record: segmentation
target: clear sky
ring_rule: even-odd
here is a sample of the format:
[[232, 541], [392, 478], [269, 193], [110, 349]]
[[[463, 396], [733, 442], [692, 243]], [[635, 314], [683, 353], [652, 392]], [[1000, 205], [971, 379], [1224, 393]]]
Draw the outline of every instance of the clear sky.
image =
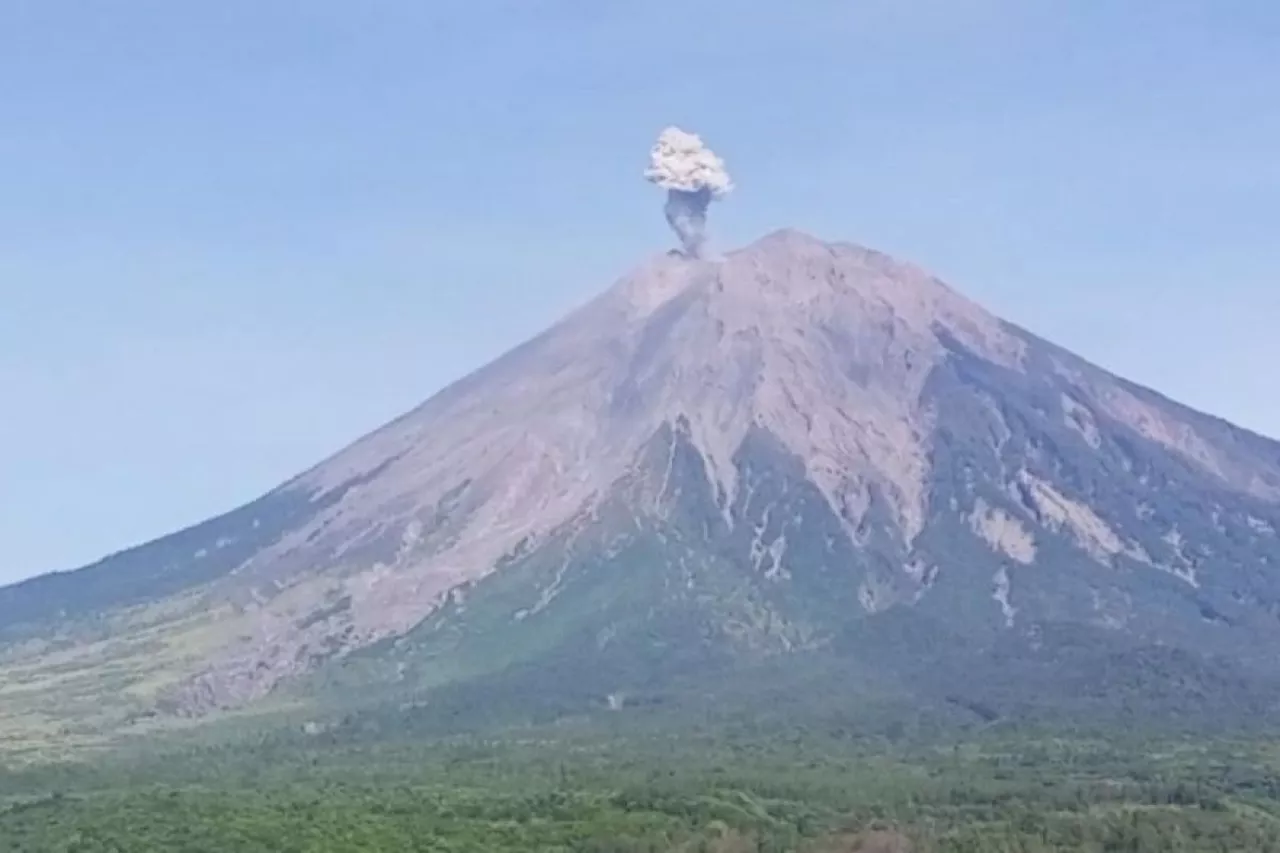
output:
[[730, 247], [784, 224], [881, 248], [925, 265], [994, 311], [1133, 379], [1266, 434], [1280, 435], [1280, 10], [1275, 0], [836, 0], [591, 2], [562, 0], [227, 0], [195, 4], [165, 0], [3, 0], [0, 16], [0, 582], [82, 563], [251, 499], [545, 326], [671, 240], [660, 215], [661, 194], [640, 179], [650, 141], [669, 122], [698, 131], [728, 161], [739, 190], [711, 213], [715, 242]]

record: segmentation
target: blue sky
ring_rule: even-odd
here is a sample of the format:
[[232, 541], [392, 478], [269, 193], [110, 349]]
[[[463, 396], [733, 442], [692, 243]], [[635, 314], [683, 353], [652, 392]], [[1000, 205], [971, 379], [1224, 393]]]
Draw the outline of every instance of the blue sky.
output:
[[728, 162], [739, 190], [711, 213], [714, 241], [727, 247], [786, 224], [915, 259], [996, 312], [1129, 377], [1262, 432], [1280, 436], [1280, 100], [1280, 4], [1264, 0], [1142, 2], [1018, 0], [655, 0], [637, 4], [556, 0], [227, 0], [201, 4], [154, 0], [6, 0], [0, 7], [0, 564], [0, 581], [75, 565], [229, 508], [268, 489], [551, 322], [669, 241], [658, 193], [639, 178], [651, 139], [668, 122], [699, 131]]

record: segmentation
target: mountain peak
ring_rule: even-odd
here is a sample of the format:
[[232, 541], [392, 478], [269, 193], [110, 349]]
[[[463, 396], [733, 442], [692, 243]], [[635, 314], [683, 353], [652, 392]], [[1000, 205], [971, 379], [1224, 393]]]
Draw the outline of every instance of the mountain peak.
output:
[[814, 250], [821, 251], [829, 248], [829, 244], [815, 236], [795, 228], [783, 227], [767, 233], [746, 246], [737, 249], [734, 253], [740, 253], [758, 251], [797, 251]]
[[[737, 455], [751, 433], [763, 432], [804, 469], [850, 537], [876, 502], [899, 540], [908, 543], [922, 530], [926, 516], [930, 415], [922, 394], [931, 372], [953, 340], [999, 363], [1016, 364], [1022, 344], [995, 319], [926, 274], [876, 253], [785, 229], [716, 261], [662, 256], [643, 266], [563, 322], [304, 476], [300, 485], [320, 495], [360, 482], [313, 522], [243, 566], [242, 576], [274, 577], [318, 560], [341, 565], [355, 541], [400, 554], [392, 564], [415, 567], [366, 578], [350, 593], [356, 637], [403, 631], [430, 611], [437, 595], [482, 576], [522, 542], [540, 541], [598, 511], [618, 482], [633, 474], [654, 436], [678, 422], [706, 472], [709, 488], [728, 504], [738, 495]], [[443, 507], [449, 507], [448, 534], [437, 528]]]
[[[563, 618], [566, 625], [604, 607], [626, 621], [645, 608], [717, 606], [752, 648], [791, 650], [831, 641], [846, 621], [896, 608], [918, 608], [960, 632], [1004, 630], [1027, 621], [1066, 619], [1111, 630], [1132, 624], [1161, 641], [1215, 636], [1202, 623], [1248, 625], [1250, 643], [1279, 637], [1280, 588], [1267, 571], [1235, 572], [1252, 555], [1280, 562], [1280, 452], [1275, 444], [1173, 404], [1003, 322], [923, 270], [867, 248], [783, 229], [716, 259], [656, 256], [556, 325], [260, 500], [223, 518], [78, 572], [0, 592], [0, 637], [15, 624], [68, 612], [66, 593], [50, 594], [46, 609], [31, 606], [44, 590], [87, 589], [73, 601], [102, 611], [135, 606], [149, 589], [158, 605], [152, 617], [130, 616], [149, 645], [154, 620], [177, 619], [172, 650], [180, 707], [199, 710], [251, 701], [308, 670], [385, 638], [434, 631], [434, 619], [466, 620], [464, 598], [480, 595], [476, 610], [506, 627], [549, 618], [577, 571], [593, 585]], [[201, 672], [190, 672], [191, 642], [204, 643]], [[631, 583], [658, 597], [627, 603]]]

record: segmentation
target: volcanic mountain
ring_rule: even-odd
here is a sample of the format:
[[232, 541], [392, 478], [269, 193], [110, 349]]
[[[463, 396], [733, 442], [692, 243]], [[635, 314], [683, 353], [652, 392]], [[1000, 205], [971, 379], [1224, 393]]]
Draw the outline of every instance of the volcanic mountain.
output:
[[925, 272], [868, 249], [782, 230], [715, 261], [658, 256], [562, 322], [259, 500], [216, 519], [83, 568], [0, 589], [0, 723], [20, 739], [59, 725], [90, 734], [143, 718], [202, 715], [243, 705], [418, 696], [447, 683], [517, 684], [534, 695], [569, 683], [584, 699], [615, 706], [679, 683], [709, 684], [715, 674], [822, 663], [823, 677], [942, 697], [993, 715], [1043, 695], [1106, 699], [1135, 678], [1162, 701], [1230, 695], [1252, 713], [1271, 707], [1280, 635], [1280, 444], [1172, 402], [996, 318]]

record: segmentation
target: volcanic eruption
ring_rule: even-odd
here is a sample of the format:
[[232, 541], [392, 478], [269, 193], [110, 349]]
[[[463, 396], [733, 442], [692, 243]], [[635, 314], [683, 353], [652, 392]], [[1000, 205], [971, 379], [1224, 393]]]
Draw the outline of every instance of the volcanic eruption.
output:
[[685, 257], [700, 258], [705, 236], [707, 210], [711, 202], [722, 198], [733, 190], [733, 185], [722, 160], [704, 144], [699, 136], [673, 126], [664, 130], [651, 150], [649, 167], [645, 171], [646, 179], [669, 192], [664, 209], [667, 221], [680, 239]]

